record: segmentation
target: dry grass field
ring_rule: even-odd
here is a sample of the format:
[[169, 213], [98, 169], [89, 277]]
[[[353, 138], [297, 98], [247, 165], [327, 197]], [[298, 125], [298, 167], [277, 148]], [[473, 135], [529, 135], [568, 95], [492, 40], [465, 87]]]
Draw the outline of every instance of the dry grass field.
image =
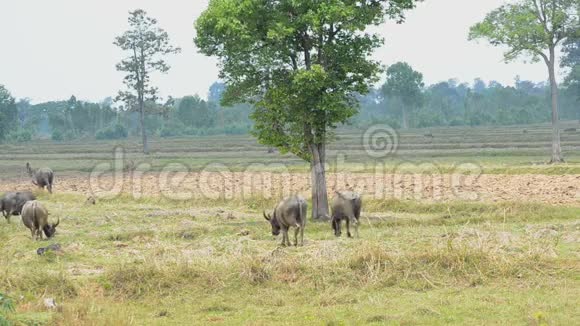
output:
[[[292, 156], [270, 153], [248, 136], [225, 136], [153, 140], [151, 156], [143, 156], [135, 139], [119, 143], [88, 141], [64, 143], [43, 142], [0, 146], [0, 191], [34, 189], [24, 172], [24, 164], [53, 167], [57, 176], [54, 195], [34, 190], [54, 217], [62, 221], [53, 240], [33, 242], [18, 216], [0, 224], [0, 322], [21, 325], [270, 325], [274, 324], [317, 325], [513, 324], [518, 325], [573, 325], [580, 319], [580, 197], [580, 133], [570, 131], [563, 133], [563, 149], [568, 163], [555, 166], [544, 165], [549, 153], [550, 129], [546, 126], [494, 128], [451, 128], [400, 132], [395, 153], [381, 157], [368, 156], [362, 131], [341, 131], [329, 151], [329, 191], [350, 188], [363, 192], [364, 202], [360, 239], [335, 238], [328, 223], [307, 222], [304, 247], [281, 248], [260, 213], [273, 207], [282, 195], [295, 192], [308, 196], [310, 190], [307, 165]], [[63, 250], [38, 256], [35, 249], [58, 243]], [[83, 203], [91, 193], [99, 198], [93, 207]], [[124, 149], [124, 159], [114, 160], [115, 147]], [[54, 299], [56, 307], [48, 307], [45, 300]], [[567, 130], [578, 123], [568, 123]]]

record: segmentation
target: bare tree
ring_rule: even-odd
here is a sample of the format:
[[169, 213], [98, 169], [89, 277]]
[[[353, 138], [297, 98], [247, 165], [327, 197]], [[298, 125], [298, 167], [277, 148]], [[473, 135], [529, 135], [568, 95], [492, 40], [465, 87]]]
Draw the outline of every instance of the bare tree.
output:
[[157, 20], [148, 16], [144, 10], [138, 9], [131, 12], [128, 20], [130, 28], [122, 35], [116, 38], [114, 43], [128, 54], [116, 67], [118, 71], [126, 72], [124, 83], [128, 90], [119, 92], [117, 99], [126, 103], [135, 103], [140, 116], [140, 123], [143, 145], [143, 152], [148, 155], [147, 133], [145, 127], [145, 110], [144, 105], [146, 101], [156, 101], [158, 89], [151, 85], [150, 77], [152, 72], [166, 73], [170, 68], [163, 58], [167, 55], [179, 53], [180, 49], [170, 44], [168, 34], [157, 26]]

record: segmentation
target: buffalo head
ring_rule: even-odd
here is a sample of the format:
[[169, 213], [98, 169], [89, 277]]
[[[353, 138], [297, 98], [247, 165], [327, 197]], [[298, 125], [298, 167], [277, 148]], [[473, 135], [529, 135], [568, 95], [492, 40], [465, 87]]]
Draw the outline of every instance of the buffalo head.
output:
[[52, 224], [48, 224], [44, 226], [43, 230], [47, 238], [50, 238], [55, 235], [56, 229], [60, 222], [60, 217], [57, 222], [58, 223]]
[[270, 215], [263, 212], [263, 215], [266, 220], [270, 222], [272, 229], [272, 235], [277, 236], [280, 234], [281, 228], [281, 227], [278, 221], [274, 216], [274, 218]]

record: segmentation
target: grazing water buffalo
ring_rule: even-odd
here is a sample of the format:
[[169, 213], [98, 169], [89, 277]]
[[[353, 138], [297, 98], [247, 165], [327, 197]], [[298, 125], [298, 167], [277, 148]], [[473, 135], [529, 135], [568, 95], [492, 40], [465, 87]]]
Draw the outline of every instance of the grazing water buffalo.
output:
[[281, 201], [275, 208], [272, 215], [267, 215], [264, 211], [263, 214], [265, 219], [269, 221], [272, 227], [272, 234], [276, 236], [282, 231], [283, 235], [282, 246], [290, 246], [290, 243], [288, 235], [288, 231], [290, 227], [295, 227], [295, 245], [298, 246], [298, 233], [300, 233], [300, 245], [303, 245], [304, 231], [306, 221], [307, 207], [307, 202], [301, 196], [292, 196]]
[[331, 204], [332, 218], [332, 226], [335, 236], [339, 237], [341, 234], [341, 226], [342, 220], [346, 220], [347, 232], [348, 237], [352, 237], [350, 230], [350, 222], [352, 221], [354, 225], [356, 237], [358, 238], [358, 227], [362, 203], [361, 197], [359, 193], [348, 191], [344, 191], [342, 192], [336, 192]]
[[56, 227], [60, 224], [60, 219], [54, 224], [48, 224], [48, 211], [39, 201], [34, 200], [26, 202], [22, 210], [22, 220], [24, 225], [31, 230], [32, 238], [41, 239], [43, 238], [42, 233], [44, 232], [47, 238], [52, 237], [56, 231]]
[[4, 194], [0, 199], [0, 210], [8, 222], [10, 222], [10, 216], [15, 215], [20, 215], [23, 207], [26, 202], [31, 200], [35, 200], [37, 198], [31, 192], [26, 191], [22, 192], [9, 192]]
[[32, 183], [36, 185], [40, 188], [46, 187], [50, 194], [52, 193], [52, 189], [54, 176], [54, 172], [49, 168], [41, 168], [37, 170], [33, 170], [29, 163], [26, 164], [27, 173], [32, 178]]

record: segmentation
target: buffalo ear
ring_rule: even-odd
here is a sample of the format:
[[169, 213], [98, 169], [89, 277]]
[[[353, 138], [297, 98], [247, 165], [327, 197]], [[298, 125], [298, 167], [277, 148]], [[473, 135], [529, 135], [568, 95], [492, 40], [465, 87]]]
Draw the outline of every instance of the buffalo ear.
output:
[[263, 211], [263, 215], [266, 220], [269, 221], [271, 220], [271, 217], [266, 214], [265, 211]]

